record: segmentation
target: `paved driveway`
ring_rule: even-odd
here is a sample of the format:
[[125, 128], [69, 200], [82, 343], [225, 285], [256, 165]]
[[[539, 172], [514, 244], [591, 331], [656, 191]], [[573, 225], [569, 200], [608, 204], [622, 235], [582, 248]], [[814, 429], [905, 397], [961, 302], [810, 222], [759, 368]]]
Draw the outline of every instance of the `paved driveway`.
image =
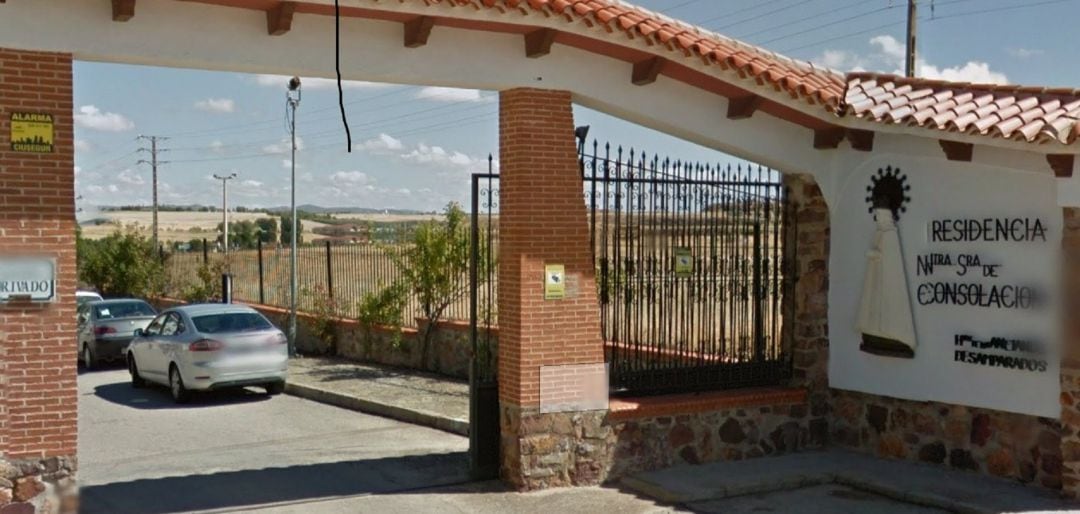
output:
[[174, 406], [164, 388], [132, 389], [124, 369], [87, 372], [79, 376], [79, 475], [84, 513], [151, 514], [196, 511], [232, 511], [268, 505], [302, 505], [309, 502], [415, 490], [467, 481], [467, 439], [449, 433], [344, 410], [288, 396], [269, 398], [260, 392], [224, 392], [198, 397], [189, 405]]

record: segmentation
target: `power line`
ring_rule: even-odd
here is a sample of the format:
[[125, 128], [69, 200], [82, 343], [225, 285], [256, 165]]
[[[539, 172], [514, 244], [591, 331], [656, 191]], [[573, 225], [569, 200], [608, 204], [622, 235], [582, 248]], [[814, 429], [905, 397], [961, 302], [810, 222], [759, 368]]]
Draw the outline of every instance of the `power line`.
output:
[[703, 0], [689, 0], [679, 4], [663, 9], [657, 12], [663, 13], [667, 13], [674, 10], [696, 3]]
[[[416, 116], [473, 102], [466, 100], [460, 100], [446, 104], [399, 115], [388, 118], [376, 119], [355, 126], [359, 128], [369, 128], [373, 126], [385, 127], [445, 116], [449, 114], [458, 114], [484, 108], [492, 107], [487, 102], [457, 110], [453, 113], [438, 113], [433, 116]], [[172, 151], [205, 151], [209, 149], [216, 150], [230, 148], [238, 148], [267, 145], [281, 142], [281, 137], [272, 139], [258, 140], [210, 147], [202, 146], [173, 148]], [[305, 135], [306, 140], [320, 136], [339, 133], [337, 129], [327, 130]], [[313, 124], [317, 120], [311, 120]]]
[[[449, 120], [443, 123], [415, 128], [398, 133], [399, 138], [451, 127], [470, 125], [494, 119], [495, 113], [483, 113], [475, 116]], [[221, 157], [188, 159], [178, 159], [170, 162], [177, 163], [212, 162], [238, 160], [272, 156], [280, 154], [255, 153]], [[340, 141], [335, 139], [335, 142], [306, 147], [305, 150], [314, 150], [337, 146]], [[371, 132], [362, 137], [367, 138], [378, 136], [380, 132]]]
[[822, 25], [787, 34], [770, 39], [759, 43], [760, 45], [764, 45], [808, 33], [817, 31], [821, 29], [835, 25], [849, 22], [853, 20], [883, 12], [890, 10], [894, 7], [892, 5], [880, 8], [864, 13], [858, 14], [832, 21]]
[[786, 10], [791, 9], [800, 5], [804, 5], [815, 0], [800, 0], [794, 4], [762, 13], [753, 17], [741, 20], [717, 27], [716, 30], [720, 30], [744, 23], [750, 22]]
[[[920, 16], [919, 21], [934, 21], [944, 19], [977, 15], [1003, 11], [1020, 9], [1045, 5], [1069, 2], [1078, 0], [1045, 0], [1040, 2], [1000, 7], [989, 9], [982, 9], [941, 16]], [[897, 24], [905, 21], [905, 19], [900, 19], [885, 24], [854, 32], [819, 40], [806, 44], [779, 50], [780, 53], [789, 53], [831, 42], [872, 32], [892, 27]], [[965, 2], [970, 0], [951, 0], [943, 2], [936, 2], [940, 5]], [[791, 35], [778, 38], [769, 41], [785, 39]], [[832, 25], [838, 22], [833, 22], [824, 26]]]
[[754, 4], [750, 6], [734, 11], [715, 16], [697, 23], [702, 26], [708, 23], [728, 17], [737, 15], [749, 11], [779, 2], [785, 0], [767, 0], [767, 1]]
[[[188, 131], [169, 134], [170, 138], [190, 138], [203, 137], [229, 131], [260, 125], [275, 124], [280, 122], [280, 118], [272, 118], [246, 123], [220, 127], [212, 129]], [[387, 93], [366, 97], [358, 100], [346, 103], [345, 105], [355, 105], [411, 91], [417, 90], [420, 86], [406, 86]], [[313, 113], [324, 112], [338, 109], [336, 105], [331, 107], [316, 109], [309, 112]]]
[[808, 21], [829, 15], [834, 15], [836, 11], [842, 11], [865, 3], [865, 0], [856, 0], [855, 2], [841, 6], [835, 9], [830, 9], [813, 16], [805, 17], [781, 24], [772, 26], [749, 33], [732, 36], [738, 39], [746, 39], [751, 37]]

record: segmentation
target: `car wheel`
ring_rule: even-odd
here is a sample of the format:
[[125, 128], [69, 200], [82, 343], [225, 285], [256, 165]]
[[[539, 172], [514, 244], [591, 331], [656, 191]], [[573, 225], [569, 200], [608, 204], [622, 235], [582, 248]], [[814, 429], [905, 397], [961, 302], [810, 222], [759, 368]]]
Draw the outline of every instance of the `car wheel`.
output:
[[134, 356], [129, 354], [128, 357], [128, 367], [131, 378], [131, 383], [133, 388], [140, 389], [146, 386], [146, 382], [139, 374], [136, 362], [135, 361]]
[[273, 396], [279, 395], [283, 393], [285, 389], [285, 382], [273, 382], [265, 385], [264, 387], [268, 395]]
[[96, 363], [90, 348], [89, 345], [84, 345], [82, 355], [82, 359], [84, 363], [84, 369], [88, 371], [94, 369]]
[[169, 381], [171, 395], [175, 403], [181, 404], [186, 403], [190, 400], [191, 394], [186, 388], [183, 383], [182, 378], [177, 367], [173, 364], [170, 368]]

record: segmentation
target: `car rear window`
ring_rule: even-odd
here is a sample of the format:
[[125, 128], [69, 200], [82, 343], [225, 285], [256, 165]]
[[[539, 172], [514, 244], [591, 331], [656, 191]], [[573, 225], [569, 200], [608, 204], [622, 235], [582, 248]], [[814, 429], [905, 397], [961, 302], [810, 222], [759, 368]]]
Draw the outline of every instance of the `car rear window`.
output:
[[137, 317], [153, 316], [157, 314], [151, 306], [143, 302], [133, 302], [110, 303], [105, 305], [94, 306], [95, 314], [98, 319], [113, 319]]
[[257, 313], [233, 312], [235, 313], [227, 313], [204, 315], [193, 317], [192, 321], [198, 332], [208, 334], [259, 330], [270, 329], [272, 325], [264, 317]]

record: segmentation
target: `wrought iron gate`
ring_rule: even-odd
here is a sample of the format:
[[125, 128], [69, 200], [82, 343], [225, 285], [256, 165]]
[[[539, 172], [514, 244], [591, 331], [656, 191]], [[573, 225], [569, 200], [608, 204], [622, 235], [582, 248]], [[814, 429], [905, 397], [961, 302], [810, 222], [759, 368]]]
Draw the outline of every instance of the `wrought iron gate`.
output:
[[496, 276], [499, 192], [498, 187], [498, 176], [492, 173], [492, 159], [489, 155], [489, 174], [472, 174], [471, 205], [470, 270], [470, 327], [472, 350], [470, 373], [470, 461], [472, 475], [479, 480], [498, 477], [500, 433], [498, 402], [496, 347]]
[[581, 165], [594, 254], [603, 334], [613, 393], [651, 394], [722, 389], [777, 384], [790, 378], [791, 362], [784, 335], [793, 326], [784, 317], [790, 314], [793, 275], [794, 237], [786, 192], [778, 173], [756, 166], [710, 166], [667, 159], [593, 144], [591, 156], [582, 151]]

